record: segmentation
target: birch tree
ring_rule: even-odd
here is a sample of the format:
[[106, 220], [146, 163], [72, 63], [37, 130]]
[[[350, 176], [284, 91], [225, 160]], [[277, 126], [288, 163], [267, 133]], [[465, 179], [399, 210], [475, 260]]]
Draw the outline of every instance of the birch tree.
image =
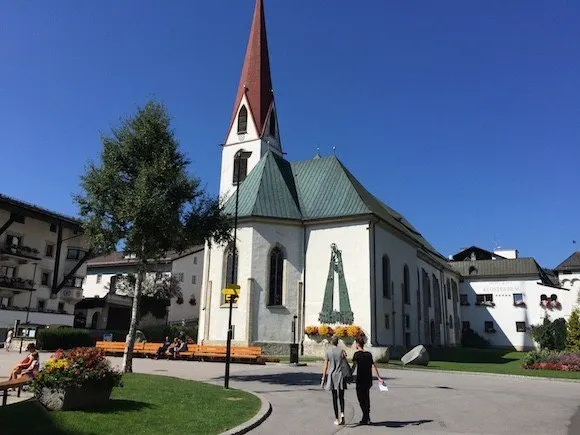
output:
[[130, 326], [127, 337], [123, 361], [123, 372], [131, 372], [133, 349], [139, 316], [139, 303], [148, 271], [152, 265], [169, 251], [182, 252], [188, 248], [212, 240], [218, 243], [227, 243], [230, 239], [230, 219], [224, 215], [218, 198], [209, 197], [201, 186], [198, 178], [189, 174], [187, 169], [190, 162], [179, 149], [179, 145], [170, 126], [170, 119], [164, 106], [156, 101], [150, 101], [143, 107], [138, 109], [134, 116], [124, 119], [106, 135], [101, 136], [103, 147], [99, 162], [90, 162], [81, 178], [82, 193], [74, 197], [78, 204], [85, 231], [90, 240], [92, 250], [98, 255], [106, 254], [121, 246], [125, 254], [134, 256], [137, 267]]

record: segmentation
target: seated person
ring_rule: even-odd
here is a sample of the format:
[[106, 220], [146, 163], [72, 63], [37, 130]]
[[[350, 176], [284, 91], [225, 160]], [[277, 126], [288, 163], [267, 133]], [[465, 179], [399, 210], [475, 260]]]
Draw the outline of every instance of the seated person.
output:
[[171, 356], [169, 355], [173, 355], [174, 351], [179, 345], [179, 340], [176, 336], [173, 341], [168, 347], [166, 351], [166, 355]]
[[188, 351], [187, 350], [187, 342], [177, 339], [177, 345], [172, 348], [169, 349], [169, 352], [173, 358], [178, 357], [179, 357], [180, 352]]
[[157, 359], [166, 353], [171, 344], [171, 342], [168, 336], [166, 336], [165, 339], [164, 343], [157, 349], [156, 359]]
[[34, 377], [39, 369], [39, 355], [34, 344], [30, 343], [26, 348], [27, 352], [30, 352], [28, 356], [17, 365], [13, 369], [9, 378], [9, 380], [17, 379], [19, 375], [24, 376]]

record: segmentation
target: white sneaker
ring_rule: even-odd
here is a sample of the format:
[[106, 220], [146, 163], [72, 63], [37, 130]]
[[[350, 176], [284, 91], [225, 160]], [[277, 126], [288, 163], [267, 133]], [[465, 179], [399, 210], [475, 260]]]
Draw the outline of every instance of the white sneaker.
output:
[[340, 424], [338, 419], [335, 419], [334, 421], [334, 425], [339, 425]]

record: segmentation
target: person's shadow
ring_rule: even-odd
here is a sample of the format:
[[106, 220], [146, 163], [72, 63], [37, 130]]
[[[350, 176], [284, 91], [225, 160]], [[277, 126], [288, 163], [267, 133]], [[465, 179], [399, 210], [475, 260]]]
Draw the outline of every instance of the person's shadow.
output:
[[372, 422], [368, 425], [372, 426], [376, 426], [392, 428], [403, 428], [409, 426], [418, 426], [427, 423], [433, 422], [433, 420], [416, 420], [414, 421], [392, 421]]

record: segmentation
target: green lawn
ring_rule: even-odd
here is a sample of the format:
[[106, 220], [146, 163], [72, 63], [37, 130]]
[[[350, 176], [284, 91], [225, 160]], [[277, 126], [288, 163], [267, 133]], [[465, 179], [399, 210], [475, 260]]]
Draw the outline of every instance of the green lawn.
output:
[[[456, 371], [479, 372], [519, 375], [542, 377], [557, 378], [580, 379], [580, 372], [572, 372], [541, 370], [526, 370], [521, 367], [521, 361], [526, 352], [516, 352], [498, 349], [480, 349], [458, 348], [449, 348], [447, 349], [433, 349], [429, 351], [430, 357], [429, 366], [420, 368]], [[392, 360], [387, 364], [380, 364], [379, 367], [390, 368], [410, 369], [420, 367], [408, 366], [403, 367], [401, 362], [397, 360]]]
[[149, 434], [183, 434], [192, 433], [217, 434], [234, 427], [253, 417], [260, 408], [261, 404], [258, 398], [250, 394], [235, 390], [225, 390], [221, 387], [169, 377], [134, 374], [124, 375], [124, 387], [114, 389], [110, 403], [106, 409], [88, 411], [47, 412], [37, 401], [29, 401], [0, 408], [0, 434], [5, 435], [19, 435], [30, 433], [46, 435]]

